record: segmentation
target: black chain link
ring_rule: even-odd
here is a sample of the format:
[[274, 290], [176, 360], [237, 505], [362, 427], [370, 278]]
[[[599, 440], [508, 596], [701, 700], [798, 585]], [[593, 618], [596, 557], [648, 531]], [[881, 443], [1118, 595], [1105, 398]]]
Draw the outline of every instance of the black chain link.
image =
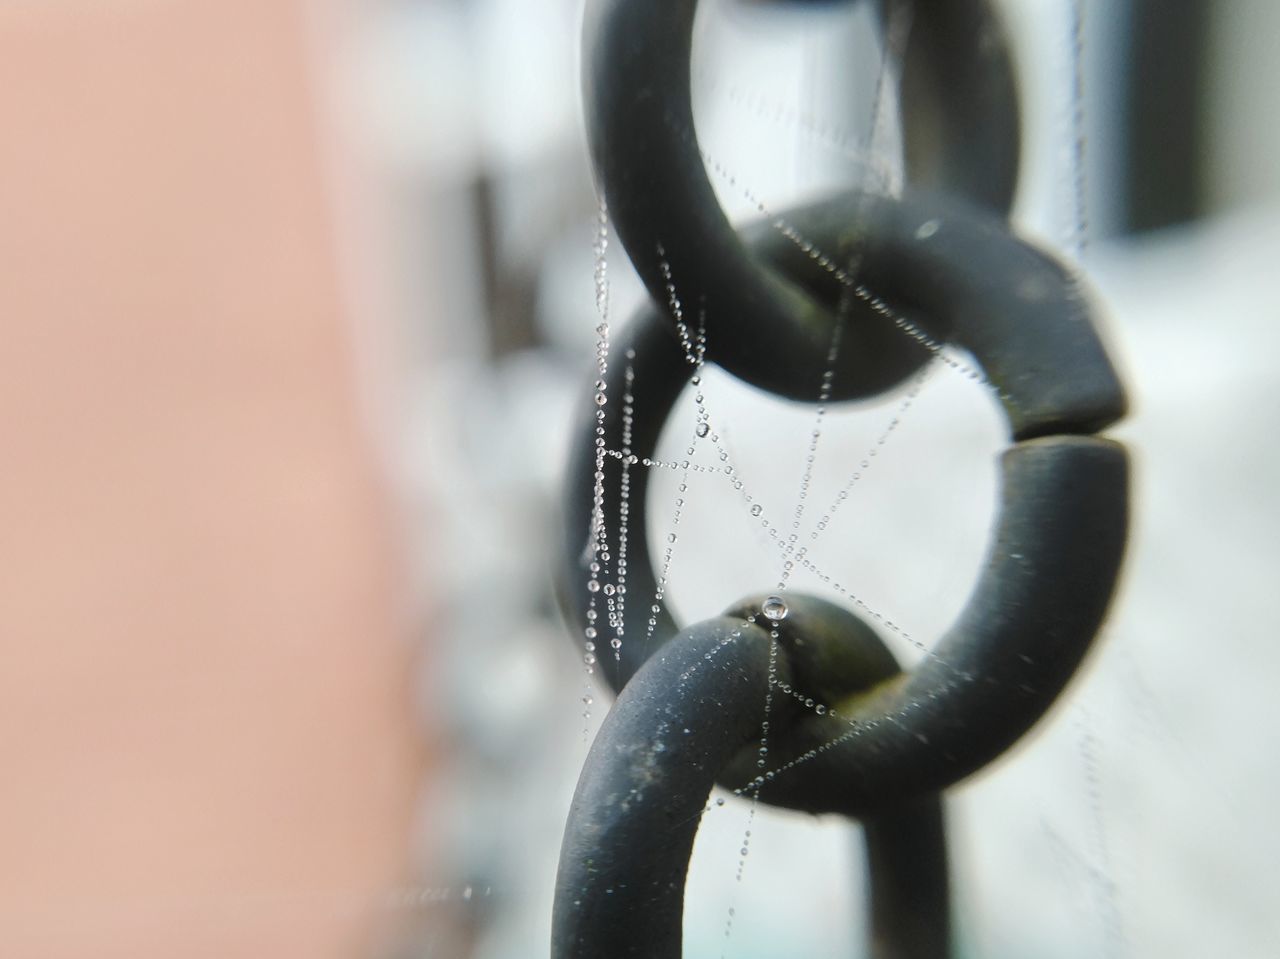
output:
[[[584, 94], [588, 136], [599, 183], [621, 242], [655, 301], [664, 304], [667, 269], [681, 288], [685, 302], [705, 308], [710, 359], [745, 381], [783, 396], [807, 400], [829, 365], [827, 354], [836, 317], [833, 302], [817, 299], [750, 254], [719, 207], [693, 126], [690, 62], [696, 0], [662, 0], [661, 4], [621, 0], [594, 0], [587, 4], [586, 80]], [[916, 185], [956, 192], [1004, 214], [1009, 209], [1016, 181], [1019, 135], [1017, 97], [1003, 32], [982, 0], [924, 0], [914, 18], [904, 57], [903, 96], [908, 172]], [[903, 380], [922, 360], [922, 353], [860, 300], [839, 320], [845, 324], [844, 343], [834, 371], [833, 400], [875, 395]], [[945, 340], [945, 328], [932, 333]]]
[[[1124, 414], [1124, 393], [1097, 335], [1080, 278], [1012, 233], [1005, 218], [1017, 181], [1017, 104], [1004, 35], [984, 1], [918, 0], [904, 57], [902, 96], [910, 186], [902, 198], [851, 192], [735, 233], [716, 204], [693, 130], [688, 77], [696, 0], [588, 0], [587, 111], [593, 158], [616, 230], [654, 300], [615, 342], [604, 393], [631, 397], [632, 416], [592, 401], [571, 457], [559, 588], [561, 603], [578, 637], [591, 627], [593, 564], [603, 553], [622, 554], [619, 530], [594, 526], [599, 440], [613, 453], [603, 464], [605, 490], [629, 489], [628, 593], [618, 624], [627, 641], [597, 667], [619, 698], [592, 748], [569, 817], [556, 889], [554, 956], [679, 956], [684, 877], [694, 834], [713, 782], [778, 806], [863, 817], [872, 875], [873, 952], [877, 957], [937, 957], [949, 951], [946, 855], [939, 792], [983, 767], [1021, 737], [1045, 712], [1078, 668], [1107, 612], [1125, 547], [1128, 497], [1127, 456], [1120, 445], [1091, 435]], [[781, 396], [813, 402], [827, 367], [834, 323], [846, 324], [830, 398], [866, 397], [889, 389], [950, 342], [967, 351], [1002, 403], [1012, 443], [1001, 458], [1001, 506], [984, 568], [963, 613], [916, 667], [903, 674], [872, 628], [841, 606], [789, 592], [785, 619], [771, 622], [758, 595], [714, 620], [681, 629], [665, 605], [650, 609], [658, 588], [645, 534], [648, 469], [663, 425], [693, 372], [688, 336], [673, 335], [669, 283], [704, 316], [706, 359]], [[771, 695], [767, 768], [760, 767], [761, 704]]]

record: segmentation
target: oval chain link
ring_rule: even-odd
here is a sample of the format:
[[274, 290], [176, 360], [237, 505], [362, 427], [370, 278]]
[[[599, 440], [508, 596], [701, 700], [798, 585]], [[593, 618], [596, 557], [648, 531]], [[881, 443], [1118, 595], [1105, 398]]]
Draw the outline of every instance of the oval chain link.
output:
[[[1078, 276], [1012, 233], [1005, 218], [1017, 183], [1018, 102], [1003, 32], [984, 0], [918, 0], [904, 58], [901, 94], [909, 186], [901, 198], [851, 191], [735, 232], [716, 202], [693, 129], [688, 80], [696, 0], [588, 0], [585, 100], [593, 160], [616, 229], [653, 299], [616, 342], [603, 391], [629, 406], [589, 404], [571, 456], [557, 592], [577, 636], [590, 635], [598, 556], [623, 554], [618, 528], [598, 528], [597, 467], [609, 493], [629, 488], [628, 588], [636, 597], [662, 597], [646, 539], [648, 472], [662, 428], [699, 360], [673, 331], [672, 286], [700, 310], [707, 360], [780, 396], [813, 402], [829, 366], [834, 325], [845, 324], [828, 399], [865, 398], [892, 387], [950, 343], [968, 352], [1004, 409], [1011, 444], [1001, 457], [1001, 501], [985, 564], [964, 611], [915, 667], [903, 673], [871, 627], [850, 610], [790, 592], [784, 621], [764, 616], [765, 596], [750, 597], [718, 619], [682, 629], [664, 603], [627, 602], [614, 628], [627, 641], [597, 668], [620, 697], [592, 747], [570, 814], [556, 888], [554, 956], [680, 956], [683, 880], [694, 833], [713, 781], [770, 804], [863, 818], [871, 868], [873, 955], [887, 959], [937, 957], [949, 949], [946, 854], [939, 793], [1001, 755], [1043, 715], [1078, 669], [1105, 617], [1120, 569], [1128, 527], [1128, 463], [1123, 446], [1093, 435], [1124, 415], [1125, 394], [1096, 332], [1092, 308]], [[777, 689], [789, 693], [769, 717], [769, 767], [760, 772], [760, 704]], [[886, 21], [900, 5], [886, 0], [877, 7]]]

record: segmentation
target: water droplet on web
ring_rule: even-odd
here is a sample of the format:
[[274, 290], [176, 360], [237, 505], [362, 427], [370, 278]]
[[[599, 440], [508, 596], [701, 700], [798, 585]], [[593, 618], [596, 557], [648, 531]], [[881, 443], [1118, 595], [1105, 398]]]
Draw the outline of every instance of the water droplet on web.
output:
[[588, 581], [587, 586], [588, 591], [594, 593], [600, 591], [600, 584], [598, 580], [593, 579]]
[[700, 437], [704, 437], [708, 435], [709, 431], [709, 425], [705, 422], [699, 422], [696, 427], [696, 434]]
[[761, 515], [762, 511], [762, 507], [760, 504], [756, 504], [751, 507], [751, 516], [757, 517]]
[[786, 603], [779, 597], [775, 595], [767, 598], [762, 605], [761, 611], [766, 618], [773, 622], [779, 622], [787, 617], [789, 610]]
[[725, 799], [721, 797], [716, 799], [716, 806], [725, 806]]

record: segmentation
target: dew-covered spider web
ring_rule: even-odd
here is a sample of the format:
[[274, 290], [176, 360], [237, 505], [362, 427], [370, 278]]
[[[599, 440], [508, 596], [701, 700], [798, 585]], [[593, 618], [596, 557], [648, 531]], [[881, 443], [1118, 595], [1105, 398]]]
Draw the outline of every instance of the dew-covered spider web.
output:
[[[810, 691], [776, 681], [779, 630], [792, 593], [814, 594], [842, 604], [873, 626], [905, 667], [934, 655], [931, 644], [960, 613], [985, 553], [997, 494], [994, 458], [1007, 442], [995, 390], [967, 355], [930, 337], [884, 304], [861, 282], [858, 263], [821, 248], [781, 212], [801, 199], [852, 186], [893, 195], [903, 188], [895, 83], [915, 4], [891, 3], [882, 36], [843, 5], [819, 15], [796, 35], [786, 17], [744, 20], [713, 4], [697, 41], [695, 106], [704, 161], [730, 219], [762, 218], [841, 283], [840, 313], [859, 300], [929, 351], [930, 360], [905, 383], [872, 401], [833, 405], [829, 392], [843, 342], [838, 325], [830, 340], [826, 373], [812, 384], [810, 404], [789, 403], [748, 388], [711, 364], [705, 314], [657, 248], [665, 289], [665, 312], [677, 329], [689, 380], [654, 456], [642, 459], [629, 448], [630, 425], [645, 392], [628, 355], [613, 349], [614, 331], [626, 321], [611, 296], [610, 271], [628, 268], [610, 233], [607, 207], [601, 200], [595, 241], [596, 405], [621, 408], [621, 447], [597, 446], [587, 624], [582, 640], [585, 721], [607, 706], [593, 690], [593, 672], [630, 642], [650, 645], [660, 608], [670, 608], [682, 624], [717, 616], [750, 592], [772, 594], [750, 622], [771, 631], [770, 684], [760, 707], [758, 778], [731, 792], [716, 791], [707, 804], [691, 868], [684, 920], [687, 956], [858, 955], [864, 951], [863, 880], [855, 836], [844, 821], [775, 811], [759, 801], [757, 788], [863, 729]], [[952, 803], [953, 884], [961, 955], [1125, 955], [1122, 900], [1112, 865], [1098, 752], [1105, 747], [1084, 706], [1068, 707], [1069, 767], [1055, 769], [1054, 782], [1067, 785], [1050, 798], [971, 787], [973, 810], [985, 802], [1000, 811], [966, 831], [969, 802]], [[1082, 257], [1087, 241], [1083, 68], [1084, 10], [1076, 3], [1058, 5], [1060, 189], [1037, 228], [1060, 256]], [[848, 729], [829, 743], [782, 765], [769, 758], [770, 717], [782, 697], [845, 721]], [[1000, 845], [1009, 839], [980, 834], [1015, 806], [1024, 817], [1013, 829], [1024, 843], [1030, 830], [1040, 848], [1032, 860], [1035, 883], [1021, 882], [1015, 870], [989, 876], [968, 843]], [[628, 543], [646, 536], [658, 580], [652, 596], [627, 590]], [[631, 475], [649, 470], [648, 530], [629, 524]], [[623, 612], [634, 603], [651, 608], [646, 635], [623, 633]], [[791, 86], [772, 82], [786, 45], [792, 50]], [[614, 364], [624, 366], [625, 393], [610, 394], [604, 373]], [[621, 483], [605, 484], [605, 460], [620, 463]], [[991, 910], [984, 896], [995, 894], [1019, 905]]]
[[[695, 281], [668, 263], [659, 305], [681, 332], [688, 382], [648, 463], [611, 437], [598, 516], [571, 532], [578, 542], [611, 543], [611, 556], [595, 555], [593, 619], [566, 632], [547, 585], [549, 558], [564, 534], [558, 510], [568, 433], [600, 380], [608, 413], [642, 423], [647, 385], [619, 343], [646, 297], [589, 182], [587, 148], [569, 132], [577, 167], [560, 152], [487, 185], [511, 203], [496, 238], [538, 265], [538, 285], [509, 284], [518, 296], [537, 299], [535, 348], [493, 357], [479, 335], [486, 301], [452, 303], [438, 315], [465, 318], [430, 346], [451, 351], [432, 371], [447, 386], [426, 435], [451, 488], [429, 526], [430, 552], [446, 554], [429, 579], [444, 655], [433, 720], [461, 759], [435, 781], [445, 812], [424, 826], [434, 881], [391, 891], [387, 909], [423, 923], [399, 957], [502, 959], [545, 954], [564, 816], [591, 740], [614, 699], [600, 680], [618, 651], [655, 642], [645, 623], [655, 606], [686, 625], [720, 615], [748, 596], [777, 596], [773, 617], [802, 593], [834, 601], [872, 626], [904, 666], [936, 660], [936, 644], [964, 606], [989, 544], [998, 486], [996, 457], [1009, 443], [999, 401], [968, 354], [936, 342], [876, 299], [857, 263], [815, 243], [786, 212], [855, 186], [891, 194], [903, 189], [896, 57], [924, 3], [890, 2], [883, 37], [866, 4], [702, 0], [694, 42], [695, 118], [706, 170], [732, 223], [764, 222], [836, 279], [846, 308], [883, 308], [884, 321], [929, 349], [929, 363], [894, 389], [863, 403], [824, 402], [828, 377], [814, 375], [807, 404], [785, 401], [743, 385], [710, 362], [718, 348]], [[1218, 247], [1210, 230], [1177, 238], [1125, 238], [1107, 193], [1120, 191], [1125, 116], [1108, 79], [1127, 75], [1132, 5], [1079, 0], [993, 0], [1008, 29], [1023, 109], [1022, 166], [1011, 225], [1023, 238], [1080, 267], [1107, 346], [1129, 389], [1134, 412], [1109, 432], [1130, 446], [1134, 468], [1130, 547], [1114, 609], [1082, 671], [1044, 720], [1008, 754], [946, 795], [958, 957], [1280, 955], [1271, 789], [1274, 653], [1272, 588], [1276, 524], [1252, 502], [1275, 491], [1274, 311], [1255, 311], [1277, 230], [1257, 225]], [[774, 810], [745, 782], [711, 793], [698, 833], [685, 899], [685, 955], [692, 957], [866, 956], [864, 856], [855, 823]], [[524, 17], [493, 90], [522, 107], [504, 112], [502, 136], [536, 117], [549, 62], [520, 61], [531, 21], [556, 18], [567, 103], [578, 85], [576, 0], [493, 0], [484, 30]], [[843, 715], [811, 690], [775, 681], [759, 699], [758, 776], [786, 777], [773, 718], [784, 708]], [[431, 255], [448, 274], [462, 275], [466, 234], [443, 233]], [[618, 476], [647, 479], [647, 527], [641, 528]], [[647, 542], [657, 589], [641, 594], [634, 563], [638, 543]], [[838, 333], [827, 346], [834, 363], [850, 346]], [[1224, 3], [1221, 21], [1257, 21]], [[1228, 60], [1253, 38], [1236, 30]], [[946, 224], [922, 224], [921, 243]]]

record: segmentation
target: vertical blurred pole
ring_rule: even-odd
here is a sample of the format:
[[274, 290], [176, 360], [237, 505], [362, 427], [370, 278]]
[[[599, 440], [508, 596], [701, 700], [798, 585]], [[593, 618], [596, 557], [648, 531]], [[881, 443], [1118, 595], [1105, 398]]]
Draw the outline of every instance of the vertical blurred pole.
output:
[[403, 880], [423, 750], [414, 732], [407, 621], [393, 504], [377, 460], [352, 344], [372, 331], [357, 330], [344, 304], [322, 145], [328, 141], [308, 49], [311, 27], [302, 0], [60, 0], [0, 4], [0, 770], [0, 955], [31, 957], [257, 957], [317, 959], [376, 955], [388, 890]]
[[1211, 152], [1208, 140], [1210, 125], [1207, 115], [1211, 42], [1211, 18], [1215, 5], [1206, 0], [1128, 0], [1128, 52], [1120, 80], [1125, 85], [1126, 207], [1123, 227], [1126, 232], [1139, 232], [1175, 225], [1204, 215], [1208, 202], [1207, 160]]

